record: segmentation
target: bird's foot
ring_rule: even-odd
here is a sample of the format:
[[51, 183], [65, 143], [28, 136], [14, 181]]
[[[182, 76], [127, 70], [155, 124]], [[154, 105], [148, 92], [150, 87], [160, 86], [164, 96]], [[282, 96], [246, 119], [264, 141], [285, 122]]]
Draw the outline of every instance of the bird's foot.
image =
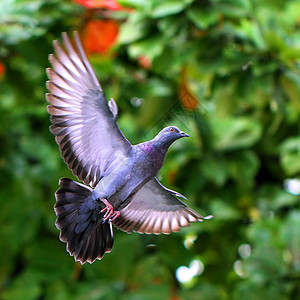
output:
[[115, 220], [115, 219], [119, 217], [120, 213], [120, 211], [114, 211], [112, 216], [109, 220], [109, 222], [111, 222]]
[[114, 209], [112, 205], [105, 199], [101, 199], [101, 201], [105, 204], [105, 208], [104, 208], [99, 212], [105, 212], [105, 215], [103, 217], [103, 222], [109, 220], [109, 222], [111, 222], [117, 218], [120, 214], [120, 212], [118, 211], [114, 211]]

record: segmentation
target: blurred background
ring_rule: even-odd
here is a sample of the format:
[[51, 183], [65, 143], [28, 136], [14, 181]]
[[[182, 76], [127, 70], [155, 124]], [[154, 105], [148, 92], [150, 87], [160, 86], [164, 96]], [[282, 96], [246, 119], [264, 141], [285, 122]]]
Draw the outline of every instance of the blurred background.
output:
[[[0, 299], [52, 299], [163, 299], [174, 300], [197, 299], [300, 299], [300, 137], [299, 133], [300, 101], [300, 2], [296, 0], [117, 0], [0, 0], [0, 281]], [[183, 194], [189, 199], [187, 204], [203, 215], [214, 214], [214, 219], [191, 225], [179, 233], [157, 236], [153, 235], [127, 234], [115, 229], [115, 244], [111, 254], [106, 254], [101, 261], [81, 266], [65, 250], [65, 244], [59, 241], [53, 208], [55, 201], [54, 195], [60, 177], [74, 178], [61, 158], [55, 141], [48, 129], [50, 123], [46, 108], [45, 68], [49, 67], [48, 54], [53, 52], [52, 40], [61, 40], [61, 31], [71, 32], [78, 30], [107, 97], [115, 98], [119, 108], [119, 125], [126, 136], [133, 144], [152, 138], [163, 126], [174, 125], [189, 133], [190, 138], [178, 141], [171, 148], [159, 176], [163, 184]]]

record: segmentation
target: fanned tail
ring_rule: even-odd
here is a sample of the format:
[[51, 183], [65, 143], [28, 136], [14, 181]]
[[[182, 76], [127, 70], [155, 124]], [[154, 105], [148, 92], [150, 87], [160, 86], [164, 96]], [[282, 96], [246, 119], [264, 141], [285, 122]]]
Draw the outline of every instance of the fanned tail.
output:
[[103, 215], [99, 212], [105, 206], [99, 201], [95, 201], [92, 196], [93, 190], [88, 187], [66, 178], [61, 178], [59, 182], [60, 187], [55, 194], [57, 202], [54, 207], [57, 216], [56, 225], [60, 232], [60, 240], [67, 243], [67, 250], [75, 259], [83, 264], [87, 261], [91, 263], [95, 261], [95, 259], [101, 259], [105, 253], [107, 253], [111, 251], [113, 244], [113, 235], [112, 224], [109, 222], [102, 222]]

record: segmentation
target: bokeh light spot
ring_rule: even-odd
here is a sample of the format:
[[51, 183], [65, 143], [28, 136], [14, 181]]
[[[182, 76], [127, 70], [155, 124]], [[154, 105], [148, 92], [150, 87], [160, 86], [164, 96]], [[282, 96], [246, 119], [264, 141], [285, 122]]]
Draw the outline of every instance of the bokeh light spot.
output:
[[251, 254], [251, 248], [249, 244], [241, 244], [238, 249], [238, 252], [241, 258], [248, 258]]
[[184, 266], [180, 266], [176, 271], [176, 276], [177, 280], [181, 283], [186, 283], [192, 280], [192, 278], [203, 273], [204, 269], [204, 264], [199, 259], [195, 259], [193, 260], [192, 260], [189, 266], [189, 267]]
[[293, 195], [300, 195], [300, 179], [296, 178], [292, 179], [286, 179], [284, 182], [284, 187], [286, 191]]

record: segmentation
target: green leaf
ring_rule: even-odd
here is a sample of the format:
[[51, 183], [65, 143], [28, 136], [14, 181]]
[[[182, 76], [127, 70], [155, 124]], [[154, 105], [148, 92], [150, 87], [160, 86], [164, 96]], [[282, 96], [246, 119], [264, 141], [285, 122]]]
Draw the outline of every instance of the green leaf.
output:
[[33, 272], [25, 272], [16, 278], [16, 279], [9, 288], [2, 292], [2, 297], [0, 297], [4, 300], [14, 300], [16, 299], [33, 300], [37, 299], [41, 296], [42, 292], [42, 287], [40, 283], [40, 280], [37, 275]]
[[291, 256], [290, 259], [290, 264], [294, 274], [297, 274], [300, 270], [300, 263], [298, 255], [299, 255], [299, 245], [296, 241], [300, 241], [300, 214], [299, 210], [297, 211], [293, 211], [289, 214], [280, 231], [280, 234], [282, 239], [287, 247], [286, 251], [288, 251]]
[[259, 24], [253, 20], [250, 20], [245, 18], [241, 20], [241, 24], [240, 29], [238, 32], [253, 43], [254, 43], [258, 50], [266, 50], [267, 48], [267, 44], [265, 38], [265, 37]]
[[32, 272], [41, 280], [53, 282], [60, 278], [70, 278], [73, 274], [69, 272], [74, 264], [74, 259], [66, 252], [65, 248], [65, 244], [59, 241], [58, 236], [57, 239], [42, 239], [37, 241], [28, 247], [25, 252], [26, 259], [29, 267]]
[[168, 298], [169, 294], [168, 286], [164, 285], [160, 285], [150, 284], [152, 285], [145, 286], [145, 287], [138, 290], [130, 293], [130, 292], [124, 297], [121, 299], [128, 300], [141, 300], [139, 299], [148, 300], [164, 300]]
[[52, 282], [48, 284], [47, 283], [47, 288], [45, 298], [45, 300], [51, 300], [54, 298], [57, 300], [61, 300], [74, 299], [75, 297], [75, 293], [73, 292], [72, 294], [70, 291], [70, 287], [63, 283], [63, 281], [59, 280], [58, 281]]
[[215, 148], [218, 150], [225, 151], [249, 147], [255, 144], [260, 138], [262, 133], [262, 129], [260, 123], [255, 120], [248, 117], [238, 117], [234, 118], [215, 119], [212, 124], [212, 128], [215, 136]]
[[134, 58], [136, 58], [140, 56], [145, 56], [152, 61], [153, 59], [161, 54], [163, 50], [164, 44], [160, 36], [152, 36], [152, 37], [133, 43], [129, 46], [128, 51], [130, 56]]
[[289, 71], [291, 72], [285, 72], [281, 77], [281, 82], [283, 86], [285, 91], [289, 97], [291, 101], [291, 107], [293, 111], [293, 113], [297, 113], [298, 117], [300, 113], [300, 103], [299, 99], [300, 89], [300, 74], [297, 72], [293, 72]]
[[226, 1], [221, 0], [217, 0], [215, 5], [217, 10], [222, 13], [226, 16], [229, 17], [238, 18], [246, 16], [249, 14], [250, 5], [250, 1], [246, 0], [224, 0]]
[[153, 2], [153, 7], [151, 12], [151, 16], [154, 18], [158, 18], [165, 17], [171, 15], [176, 14], [182, 11], [187, 5], [193, 1], [194, 0], [167, 0], [163, 1], [157, 0]]
[[259, 167], [259, 161], [256, 155], [253, 151], [249, 150], [239, 150], [239, 152], [228, 154], [227, 159], [228, 167], [228, 172], [230, 175], [242, 189], [251, 189], [254, 185], [254, 179]]
[[117, 2], [123, 6], [128, 7], [130, 7], [136, 9], [144, 9], [150, 6], [150, 1], [138, 0], [117, 0]]
[[288, 138], [281, 144], [280, 149], [280, 161], [281, 165], [288, 176], [292, 176], [298, 174], [300, 171], [300, 138], [298, 137], [292, 137]]
[[228, 167], [225, 162], [224, 159], [212, 156], [208, 156], [203, 158], [202, 167], [203, 176], [208, 180], [213, 182], [219, 187], [224, 185], [226, 180], [228, 176]]
[[149, 29], [149, 24], [145, 19], [145, 17], [137, 14], [132, 14], [122, 26], [121, 25], [120, 32], [118, 38], [119, 43], [123, 44], [127, 44], [140, 39], [146, 35], [148, 33]]
[[190, 19], [199, 29], [204, 30], [208, 29], [210, 26], [216, 24], [218, 20], [218, 12], [210, 7], [209, 8], [195, 7], [190, 7], [186, 12], [188, 19]]
[[180, 30], [182, 28], [186, 25], [186, 23], [185, 19], [178, 16], [168, 16], [158, 21], [158, 27], [161, 31], [165, 37], [174, 37]]
[[230, 220], [236, 220], [240, 218], [241, 217], [241, 213], [234, 207], [221, 200], [214, 199], [213, 203], [210, 206], [210, 212], [218, 222]]

